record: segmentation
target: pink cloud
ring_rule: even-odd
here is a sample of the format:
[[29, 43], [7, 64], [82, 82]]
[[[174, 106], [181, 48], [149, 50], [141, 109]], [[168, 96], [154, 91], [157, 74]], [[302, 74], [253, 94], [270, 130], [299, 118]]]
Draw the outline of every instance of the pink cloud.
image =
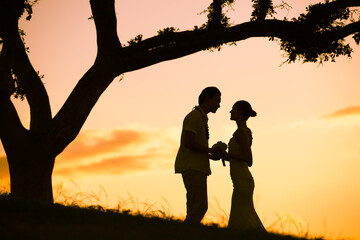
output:
[[336, 111], [328, 115], [323, 116], [322, 118], [328, 119], [331, 118], [338, 118], [347, 116], [356, 115], [360, 115], [360, 106], [349, 106], [351, 107], [344, 108]]
[[74, 142], [69, 145], [69, 147], [64, 150], [65, 151], [58, 156], [62, 159], [67, 160], [72, 160], [75, 158], [82, 158], [91, 157], [114, 151], [118, 151], [126, 147], [133, 145], [142, 143], [147, 141], [146, 133], [136, 131], [132, 130], [113, 130], [109, 137], [95, 137], [91, 135], [91, 132], [86, 132], [82, 133], [76, 138]]
[[105, 174], [110, 175], [118, 175], [134, 172], [142, 171], [146, 171], [154, 169], [168, 169], [173, 167], [177, 149], [170, 149], [167, 151], [161, 148], [151, 148], [145, 153], [141, 155], [131, 155], [117, 156], [110, 158], [105, 158], [98, 162], [92, 163], [85, 165], [74, 164], [71, 166], [55, 168], [53, 173], [65, 176], [76, 175], [78, 174], [83, 175], [101, 175]]
[[[104, 175], [109, 174], [113, 175], [130, 173], [140, 171], [146, 171], [156, 169], [168, 169], [173, 167], [174, 161], [178, 147], [177, 142], [167, 135], [158, 131], [148, 131], [128, 130], [114, 130], [110, 131], [92, 130], [83, 131], [69, 147], [62, 153], [57, 158], [54, 170], [54, 175], [70, 176], [77, 175]], [[0, 154], [0, 179], [9, 177], [7, 161], [5, 154]]]
[[150, 169], [151, 165], [150, 159], [153, 155], [141, 155], [139, 156], [122, 156], [111, 158], [104, 159], [100, 162], [94, 163], [87, 165], [78, 165], [73, 167], [65, 168], [57, 170], [55, 169], [54, 173], [62, 175], [83, 174], [121, 174], [129, 172], [142, 170], [146, 170]]

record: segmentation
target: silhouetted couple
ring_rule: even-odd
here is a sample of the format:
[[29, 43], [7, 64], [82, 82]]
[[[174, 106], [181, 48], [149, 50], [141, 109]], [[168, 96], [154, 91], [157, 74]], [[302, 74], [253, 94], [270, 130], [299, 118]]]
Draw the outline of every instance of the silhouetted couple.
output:
[[238, 101], [233, 106], [230, 119], [237, 123], [237, 128], [229, 142], [228, 152], [226, 152], [227, 144], [219, 142], [210, 148], [208, 144], [209, 135], [207, 114], [211, 112], [215, 113], [220, 106], [221, 98], [221, 92], [215, 87], [208, 87], [203, 90], [199, 96], [199, 105], [194, 108], [184, 119], [180, 146], [175, 163], [175, 173], [181, 173], [186, 190], [186, 198], [187, 214], [185, 222], [192, 224], [200, 224], [208, 208], [207, 185], [207, 178], [211, 173], [209, 159], [216, 160], [222, 159], [230, 162], [230, 174], [234, 187], [232, 196], [231, 209], [228, 227], [232, 229], [266, 231], [261, 222], [253, 206], [253, 199], [254, 181], [248, 167], [252, 167], [252, 154], [251, 150], [252, 138], [251, 130], [246, 125], [248, 118], [256, 116], [249, 103], [245, 101]]

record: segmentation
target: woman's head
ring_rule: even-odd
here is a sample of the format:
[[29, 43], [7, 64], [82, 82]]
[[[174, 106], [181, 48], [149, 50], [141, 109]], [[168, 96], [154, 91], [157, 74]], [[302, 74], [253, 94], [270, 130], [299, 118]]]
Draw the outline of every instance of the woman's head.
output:
[[236, 120], [239, 117], [243, 119], [243, 120], [247, 120], [250, 117], [255, 117], [257, 114], [252, 108], [250, 104], [246, 101], [245, 100], [241, 100], [239, 101], [238, 101], [234, 104], [232, 109], [231, 112], [231, 118], [232, 120]]

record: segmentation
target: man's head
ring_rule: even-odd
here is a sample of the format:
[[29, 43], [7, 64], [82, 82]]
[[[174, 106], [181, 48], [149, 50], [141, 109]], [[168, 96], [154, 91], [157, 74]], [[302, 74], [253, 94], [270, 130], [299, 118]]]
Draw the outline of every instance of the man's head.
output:
[[199, 104], [206, 113], [210, 112], [215, 113], [220, 106], [221, 98], [221, 93], [219, 89], [215, 87], [208, 87], [204, 89], [199, 96]]

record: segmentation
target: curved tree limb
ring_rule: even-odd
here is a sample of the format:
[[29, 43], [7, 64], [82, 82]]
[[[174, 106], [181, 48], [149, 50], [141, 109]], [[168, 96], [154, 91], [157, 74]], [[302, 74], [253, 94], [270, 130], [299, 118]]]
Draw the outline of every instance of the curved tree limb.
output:
[[91, 7], [96, 28], [98, 53], [94, 64], [80, 80], [62, 107], [56, 115], [53, 120], [51, 132], [49, 139], [54, 137], [53, 146], [54, 151], [58, 154], [76, 137], [92, 109], [101, 95], [117, 75], [114, 70], [117, 66], [116, 62], [112, 60], [121, 53], [121, 44], [118, 38], [116, 27], [116, 17], [115, 13], [114, 0], [90, 0]]
[[[254, 37], [272, 37], [290, 41], [302, 41], [309, 45], [311, 45], [315, 37], [312, 30], [308, 25], [295, 22], [278, 20], [266, 20], [258, 21], [248, 22], [227, 28], [219, 29], [213, 31], [209, 30], [179, 32], [171, 33], [166, 37], [162, 36], [158, 36], [144, 40], [135, 46], [128, 47], [123, 49], [125, 56], [119, 56], [118, 64], [120, 69], [124, 72], [124, 67], [126, 72], [135, 70], [161, 62], [178, 58], [209, 48], [212, 46], [226, 43], [239, 41]], [[359, 22], [347, 24], [336, 32], [329, 33], [326, 37], [326, 41], [336, 41], [359, 31]], [[124, 59], [127, 59], [127, 64], [124, 66]]]
[[[252, 0], [260, 7], [252, 21], [230, 27], [229, 18], [222, 13], [223, 7], [234, 2], [234, 0], [212, 0], [208, 10], [208, 22], [192, 31], [176, 32], [172, 31], [161, 31], [159, 35], [145, 40], [139, 37], [126, 47], [122, 47], [117, 34], [114, 0], [90, 0], [91, 7], [96, 28], [98, 52], [94, 64], [79, 81], [57, 115], [52, 119], [49, 101], [45, 88], [29, 60], [17, 26], [18, 19], [26, 10], [31, 17], [31, 6], [27, 0], [0, 0], [0, 39], [5, 42], [0, 57], [0, 138], [6, 151], [10, 168], [12, 193], [18, 196], [51, 203], [53, 198], [51, 180], [55, 157], [60, 153], [75, 139], [97, 101], [116, 76], [126, 72], [137, 70], [158, 63], [178, 58], [221, 45], [256, 37], [280, 38], [280, 48], [291, 54], [291, 61], [299, 56], [310, 62], [319, 58], [327, 60], [340, 55], [350, 55], [351, 47], [344, 44], [344, 38], [353, 34], [355, 41], [360, 42], [360, 21], [352, 22], [350, 7], [360, 7], [360, 0], [336, 0], [310, 6], [306, 13], [291, 21], [266, 20], [266, 15], [271, 14], [273, 9], [271, 0]], [[10, 98], [14, 90], [14, 80], [10, 74], [16, 75], [24, 90], [31, 110], [31, 119], [30, 132], [23, 127]]]
[[19, 144], [24, 138], [26, 130], [21, 123], [20, 119], [12, 102], [10, 98], [15, 90], [14, 82], [11, 76], [10, 69], [10, 50], [8, 46], [9, 44], [5, 43], [0, 54], [0, 114], [0, 138], [7, 154], [16, 153], [16, 149]]
[[345, 38], [351, 35], [356, 33], [360, 33], [360, 21], [356, 22], [350, 23], [335, 31], [332, 31], [327, 34], [327, 39], [331, 41], [331, 40], [333, 41]]
[[338, 10], [342, 8], [355, 7], [356, 7], [360, 6], [360, 1], [358, 0], [333, 0], [335, 1], [324, 3], [318, 4], [317, 3], [316, 8], [313, 12], [313, 14], [319, 14], [319, 17], [321, 17], [321, 14], [326, 13], [333, 12]]
[[[239, 41], [254, 37], [266, 37], [277, 38], [289, 41], [303, 41], [309, 44], [313, 41], [313, 30], [310, 25], [294, 21], [272, 20], [255, 21], [243, 23], [232, 27], [178, 32], [173, 32], [163, 35], [153, 37], [127, 47], [122, 47], [116, 33], [116, 18], [114, 10], [114, 0], [91, 0], [91, 5], [96, 26], [97, 32], [98, 55], [94, 65], [83, 77], [76, 86], [66, 102], [54, 119], [53, 133], [56, 135], [58, 140], [54, 144], [57, 148], [59, 154], [77, 135], [96, 102], [115, 77], [123, 73], [140, 69], [161, 62], [178, 58], [204, 50], [208, 48], [230, 42]], [[338, 33], [333, 33], [328, 35], [328, 41], [335, 41], [359, 31], [358, 23], [352, 23], [338, 30]], [[360, 0], [349, 0], [349, 2], [342, 0], [338, 0], [336, 4], [341, 4], [341, 6], [359, 6]]]
[[104, 54], [109, 54], [113, 53], [114, 49], [121, 48], [121, 44], [118, 38], [117, 31], [117, 21], [115, 13], [114, 0], [90, 0], [91, 7], [96, 28], [97, 41], [98, 51], [98, 56]]
[[13, 52], [12, 67], [16, 76], [21, 83], [31, 110], [30, 129], [40, 133], [47, 130], [52, 117], [50, 105], [48, 96], [45, 87], [37, 73], [34, 69], [28, 57], [25, 48], [18, 31], [16, 26], [16, 31], [13, 29], [11, 36], [11, 47]]

